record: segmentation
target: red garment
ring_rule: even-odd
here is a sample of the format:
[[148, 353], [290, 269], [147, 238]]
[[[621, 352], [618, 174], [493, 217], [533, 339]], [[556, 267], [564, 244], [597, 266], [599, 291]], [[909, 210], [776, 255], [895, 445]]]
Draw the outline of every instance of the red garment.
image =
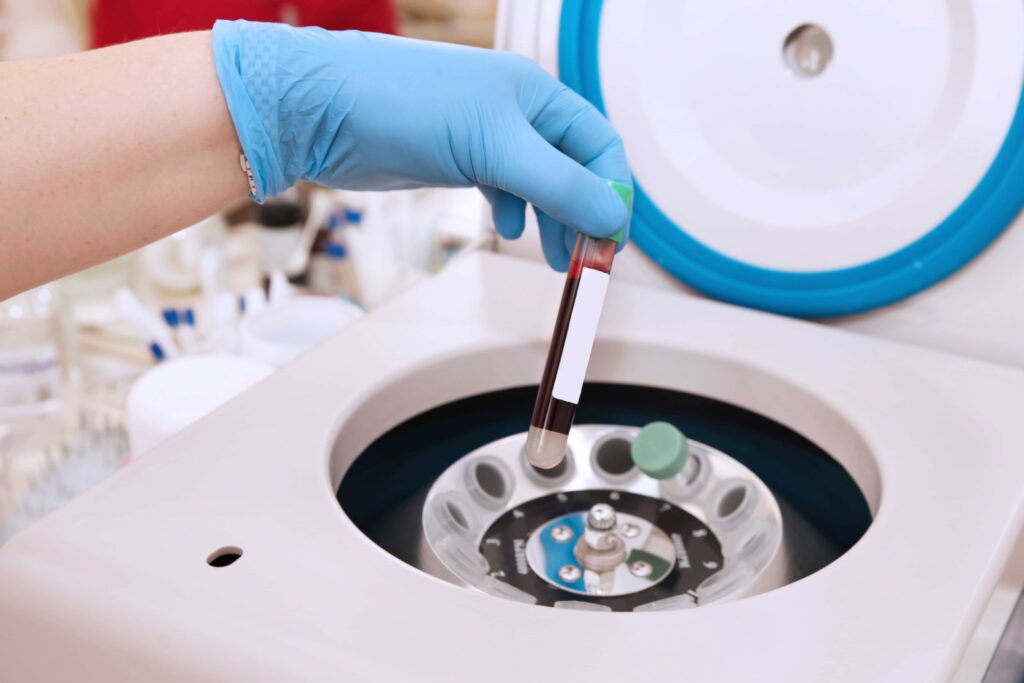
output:
[[305, 26], [318, 26], [333, 30], [355, 29], [385, 33], [396, 33], [396, 20], [391, 0], [94, 0], [92, 13], [93, 47], [102, 47], [151, 36], [178, 32], [210, 29], [216, 19], [235, 19], [242, 18], [255, 21], [282, 22]]

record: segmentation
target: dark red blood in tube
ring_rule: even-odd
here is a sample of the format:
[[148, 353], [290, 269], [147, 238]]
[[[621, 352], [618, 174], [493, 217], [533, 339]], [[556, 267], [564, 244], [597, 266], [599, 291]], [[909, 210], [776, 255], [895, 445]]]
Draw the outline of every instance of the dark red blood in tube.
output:
[[[562, 463], [565, 453], [568, 434], [573, 423], [577, 403], [556, 398], [553, 393], [584, 270], [589, 269], [606, 274], [610, 272], [617, 244], [609, 239], [595, 239], [581, 233], [577, 239], [569, 266], [552, 338], [533, 413], [526, 448], [526, 455], [532, 465], [540, 469], [552, 469]], [[589, 356], [589, 345], [586, 350]]]

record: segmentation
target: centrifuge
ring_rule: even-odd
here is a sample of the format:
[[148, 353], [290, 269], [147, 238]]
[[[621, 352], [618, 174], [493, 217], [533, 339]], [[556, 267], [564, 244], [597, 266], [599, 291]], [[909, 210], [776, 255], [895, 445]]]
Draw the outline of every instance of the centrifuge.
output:
[[461, 257], [437, 276], [375, 311], [11, 540], [0, 552], [0, 677], [4, 680], [265, 681], [623, 681], [669, 677], [700, 681], [978, 681], [1014, 669], [1024, 505], [1024, 306], [1024, 229], [1014, 223], [1024, 197], [1019, 103], [1024, 65], [1024, 7], [1014, 2], [827, 3], [787, 0], [760, 7], [738, 2], [519, 0], [501, 5], [497, 45], [527, 54], [605, 111], [622, 132], [637, 178], [632, 245], [617, 259], [564, 462], [548, 471], [531, 467], [522, 451], [563, 283], [524, 242]]

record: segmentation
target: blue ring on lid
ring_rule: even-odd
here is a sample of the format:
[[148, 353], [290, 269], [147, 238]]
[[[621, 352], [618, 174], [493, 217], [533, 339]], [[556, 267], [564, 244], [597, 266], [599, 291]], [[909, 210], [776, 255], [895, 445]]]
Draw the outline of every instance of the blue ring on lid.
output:
[[[637, 182], [631, 233], [633, 241], [659, 265], [685, 283], [706, 294], [728, 302], [782, 314], [806, 317], [822, 317], [852, 314], [884, 306], [916, 294], [956, 272], [992, 243], [1014, 220], [1024, 204], [1024, 96], [1022, 92], [1008, 133], [992, 164], [970, 194], [949, 216], [926, 234], [901, 249], [878, 259], [849, 268], [812, 272], [795, 272], [754, 266], [722, 254], [692, 237], [665, 215]], [[598, 45], [603, 0], [562, 0], [558, 53], [560, 79], [606, 114], [601, 86]]]

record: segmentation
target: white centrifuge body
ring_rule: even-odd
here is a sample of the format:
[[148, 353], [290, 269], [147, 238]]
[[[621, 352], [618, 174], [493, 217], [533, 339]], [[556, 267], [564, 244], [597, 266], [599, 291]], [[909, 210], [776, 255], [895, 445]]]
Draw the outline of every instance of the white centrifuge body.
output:
[[[0, 552], [0, 678], [5, 680], [616, 681], [672, 676], [700, 681], [968, 681], [982, 679], [1024, 577], [1012, 561], [1024, 523], [1024, 420], [1024, 276], [1024, 228], [1011, 224], [1019, 211], [1017, 107], [1024, 64], [1024, 8], [1017, 2], [879, 3], [872, 7], [790, 0], [760, 8], [744, 3], [517, 1], [502, 4], [498, 46], [526, 53], [601, 105], [623, 133], [639, 189], [634, 237], [649, 257], [630, 246], [616, 264], [588, 374], [589, 382], [677, 391], [751, 411], [800, 434], [840, 465], [863, 495], [872, 520], [861, 537], [833, 562], [796, 582], [745, 598], [694, 609], [609, 613], [532, 606], [452, 584], [410, 566], [373, 542], [339, 504], [335, 493], [362, 453], [385, 434], [439, 405], [535, 383], [540, 375], [563, 280], [541, 264], [509, 254], [475, 253], [356, 323], [10, 541]], [[684, 294], [667, 272], [737, 306]], [[776, 313], [830, 318], [825, 325]]]

